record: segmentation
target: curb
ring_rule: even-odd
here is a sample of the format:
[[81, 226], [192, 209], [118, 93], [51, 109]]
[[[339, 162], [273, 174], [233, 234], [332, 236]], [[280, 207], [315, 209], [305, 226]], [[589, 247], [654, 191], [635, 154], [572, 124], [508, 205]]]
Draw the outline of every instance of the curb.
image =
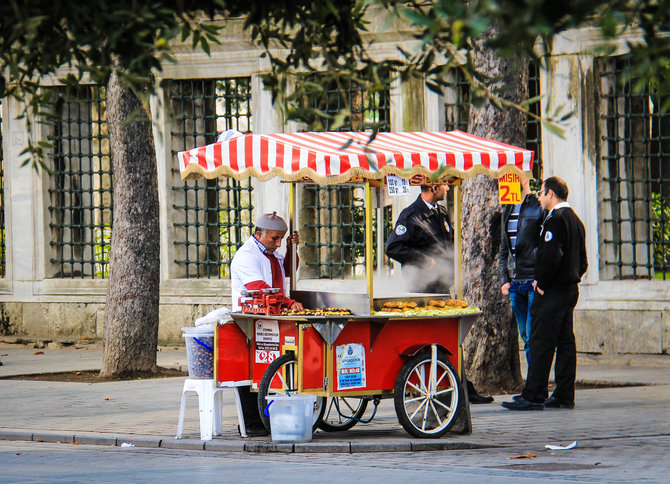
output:
[[175, 450], [192, 450], [220, 452], [263, 453], [340, 453], [409, 452], [449, 450], [478, 449], [500, 447], [493, 444], [431, 440], [419, 440], [392, 442], [368, 442], [348, 441], [326, 442], [278, 443], [268, 441], [242, 441], [218, 440], [204, 441], [196, 439], [180, 439], [143, 436], [117, 436], [106, 434], [79, 434], [41, 431], [0, 430], [0, 440], [15, 441], [27, 441], [57, 443], [76, 445], [100, 445], [120, 447], [124, 444], [131, 444], [135, 447], [148, 448], [159, 448]]

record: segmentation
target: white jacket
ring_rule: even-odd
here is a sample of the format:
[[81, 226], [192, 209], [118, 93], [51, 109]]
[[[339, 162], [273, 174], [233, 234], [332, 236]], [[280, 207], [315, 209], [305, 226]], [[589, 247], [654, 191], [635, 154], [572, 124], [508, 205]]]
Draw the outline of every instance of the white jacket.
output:
[[[231, 302], [233, 311], [240, 311], [239, 299], [241, 292], [245, 287], [245, 285], [251, 282], [261, 280], [272, 286], [272, 273], [270, 260], [260, 249], [257, 245], [252, 236], [239, 248], [234, 257], [231, 264]], [[284, 256], [276, 252], [274, 254], [278, 261], [281, 268], [282, 284], [282, 288], [285, 294], [285, 283]]]

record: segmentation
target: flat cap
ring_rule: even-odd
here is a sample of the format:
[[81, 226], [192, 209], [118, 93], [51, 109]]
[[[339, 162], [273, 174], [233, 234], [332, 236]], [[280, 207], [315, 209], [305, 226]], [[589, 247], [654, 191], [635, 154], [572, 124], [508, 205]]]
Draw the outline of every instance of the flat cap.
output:
[[284, 232], [288, 231], [288, 227], [284, 220], [274, 212], [262, 214], [258, 217], [255, 222], [255, 227], [261, 229], [280, 231]]

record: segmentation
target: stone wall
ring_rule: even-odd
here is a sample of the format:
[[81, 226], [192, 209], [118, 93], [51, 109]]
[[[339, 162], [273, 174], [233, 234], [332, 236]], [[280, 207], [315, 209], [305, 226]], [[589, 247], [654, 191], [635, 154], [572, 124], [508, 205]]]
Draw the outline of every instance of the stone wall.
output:
[[[88, 303], [11, 303], [0, 303], [0, 336], [14, 336], [30, 338], [81, 339], [103, 339], [104, 304]], [[160, 308], [159, 321], [159, 343], [182, 343], [181, 327], [193, 326], [194, 320], [221, 306], [210, 304], [162, 304]]]

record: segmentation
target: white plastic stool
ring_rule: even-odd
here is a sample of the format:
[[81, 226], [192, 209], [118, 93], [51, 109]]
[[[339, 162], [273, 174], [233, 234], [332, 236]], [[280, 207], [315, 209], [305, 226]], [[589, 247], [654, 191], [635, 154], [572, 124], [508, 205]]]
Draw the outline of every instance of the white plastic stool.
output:
[[248, 385], [248, 382], [229, 382], [227, 386], [223, 387], [216, 387], [213, 379], [193, 379], [187, 378], [184, 383], [182, 394], [179, 417], [176, 439], [180, 439], [182, 436], [186, 402], [186, 392], [197, 392], [199, 403], [200, 435], [202, 440], [212, 440], [213, 435], [220, 435], [222, 406], [223, 402], [223, 390], [233, 390], [235, 394], [240, 433], [242, 437], [247, 437], [246, 430], [239, 392], [237, 387], [241, 385]]

